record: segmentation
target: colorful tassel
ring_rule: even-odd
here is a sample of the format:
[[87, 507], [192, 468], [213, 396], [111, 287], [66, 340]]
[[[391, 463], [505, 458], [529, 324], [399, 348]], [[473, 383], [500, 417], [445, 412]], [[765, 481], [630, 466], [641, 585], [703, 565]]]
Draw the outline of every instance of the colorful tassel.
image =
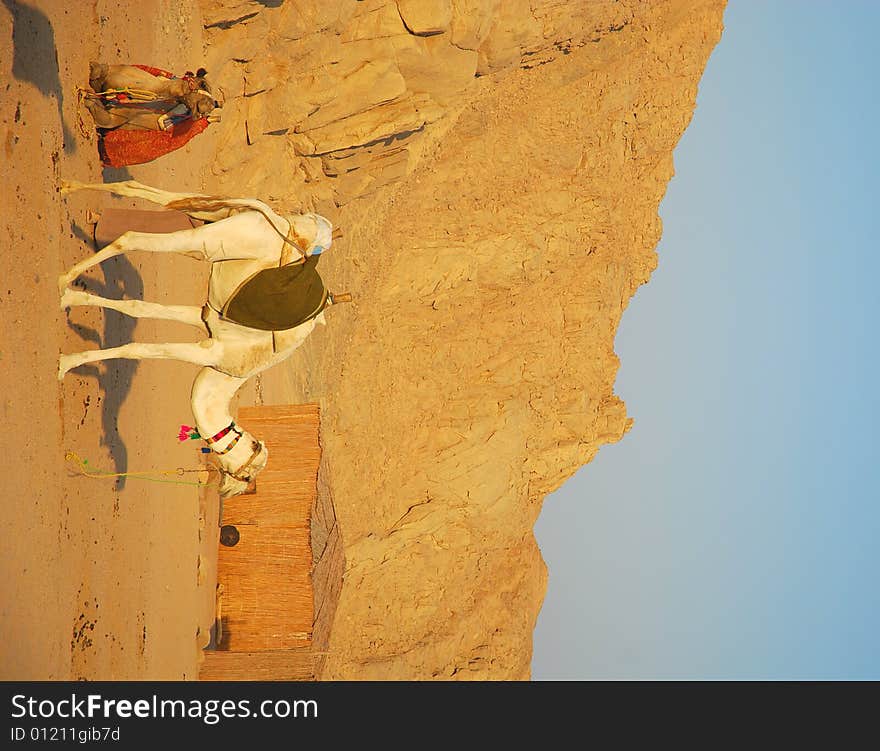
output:
[[199, 440], [201, 437], [196, 427], [181, 424], [179, 432], [178, 439], [181, 442], [188, 440]]

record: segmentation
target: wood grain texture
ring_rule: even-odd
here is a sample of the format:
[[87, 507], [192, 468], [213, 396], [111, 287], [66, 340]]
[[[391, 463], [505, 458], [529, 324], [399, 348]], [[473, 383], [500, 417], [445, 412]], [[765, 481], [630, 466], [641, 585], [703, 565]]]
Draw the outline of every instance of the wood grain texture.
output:
[[278, 528], [243, 524], [239, 529], [240, 539], [237, 545], [227, 548], [221, 547], [217, 578], [224, 588], [222, 611], [223, 635], [217, 649], [237, 651], [269, 650], [299, 646], [310, 643], [313, 618], [313, 603], [310, 565], [311, 557], [308, 528]]
[[234, 525], [239, 531], [239, 542], [231, 547], [219, 546], [216, 581], [223, 590], [219, 610], [221, 627], [216, 649], [206, 651], [200, 674], [201, 679], [256, 680], [300, 680], [314, 677], [314, 660], [310, 652], [314, 618], [314, 600], [312, 580], [311, 512], [317, 497], [317, 478], [321, 455], [318, 437], [320, 416], [317, 405], [274, 405], [239, 409], [238, 422], [270, 447], [269, 464], [259, 476], [254, 494], [235, 497], [222, 504], [221, 525]]
[[205, 651], [200, 673], [201, 680], [233, 680], [304, 681], [313, 679], [315, 658], [310, 648], [271, 651], [239, 652]]

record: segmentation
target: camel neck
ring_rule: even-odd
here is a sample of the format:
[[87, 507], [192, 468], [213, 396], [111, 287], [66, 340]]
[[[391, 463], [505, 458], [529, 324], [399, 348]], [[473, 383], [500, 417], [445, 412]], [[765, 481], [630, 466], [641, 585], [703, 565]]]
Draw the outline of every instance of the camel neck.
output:
[[191, 396], [191, 407], [199, 433], [203, 436], [213, 436], [234, 422], [230, 407], [233, 397], [247, 380], [227, 375], [211, 368], [203, 368], [194, 380]]

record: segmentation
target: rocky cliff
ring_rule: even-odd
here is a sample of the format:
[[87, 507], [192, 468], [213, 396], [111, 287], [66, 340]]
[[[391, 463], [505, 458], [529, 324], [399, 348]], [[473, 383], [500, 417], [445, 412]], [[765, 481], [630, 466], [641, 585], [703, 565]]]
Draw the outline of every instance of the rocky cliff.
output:
[[629, 299], [655, 268], [661, 227], [657, 209], [673, 171], [672, 151], [690, 120], [703, 67], [721, 34], [724, 0], [261, 0], [202, 0], [207, 69], [225, 97], [222, 122], [213, 130], [217, 150], [204, 183], [212, 192], [260, 196], [287, 210], [319, 210], [342, 232], [321, 265], [330, 289], [353, 292], [356, 302], [328, 311], [328, 322], [286, 366], [268, 374], [248, 398], [322, 403], [323, 493], [334, 502], [344, 556], [344, 573], [329, 626], [323, 679], [461, 678], [527, 679], [534, 624], [544, 596], [547, 573], [531, 531], [545, 497], [593, 457], [601, 445], [621, 439], [632, 422], [613, 390], [618, 363], [613, 347], [616, 328]]

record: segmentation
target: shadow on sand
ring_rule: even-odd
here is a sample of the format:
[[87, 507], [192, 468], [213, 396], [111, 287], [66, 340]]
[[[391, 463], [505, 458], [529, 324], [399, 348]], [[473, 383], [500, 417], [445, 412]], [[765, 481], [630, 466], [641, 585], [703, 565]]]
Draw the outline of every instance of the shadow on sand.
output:
[[[102, 395], [102, 433], [101, 444], [109, 450], [115, 473], [126, 472], [128, 468], [128, 449], [120, 434], [117, 420], [120, 409], [131, 389], [133, 378], [138, 366], [137, 360], [111, 359], [95, 365], [86, 365], [76, 368], [73, 372], [97, 378]], [[143, 295], [143, 282], [139, 273], [127, 258], [119, 256], [100, 264], [105, 278], [102, 282], [94, 278], [79, 278], [73, 285], [99, 296], [118, 299], [125, 297], [141, 299]], [[116, 347], [132, 342], [137, 320], [105, 307], [103, 334], [92, 328], [71, 322], [68, 310], [68, 326], [81, 337], [101, 349]], [[93, 236], [82, 228], [74, 224], [71, 229], [77, 237], [90, 243], [96, 250]], [[116, 481], [117, 491], [125, 487], [126, 477], [119, 477]]]
[[134, 179], [126, 167], [117, 168], [109, 167], [104, 167], [102, 170], [102, 181], [105, 183], [126, 181]]
[[2, 0], [3, 4], [11, 14], [13, 22], [13, 49], [12, 74], [17, 80], [33, 84], [44, 97], [54, 97], [62, 130], [65, 153], [73, 153], [76, 149], [76, 142], [63, 117], [63, 98], [53, 26], [48, 18], [39, 10], [13, 0]]

